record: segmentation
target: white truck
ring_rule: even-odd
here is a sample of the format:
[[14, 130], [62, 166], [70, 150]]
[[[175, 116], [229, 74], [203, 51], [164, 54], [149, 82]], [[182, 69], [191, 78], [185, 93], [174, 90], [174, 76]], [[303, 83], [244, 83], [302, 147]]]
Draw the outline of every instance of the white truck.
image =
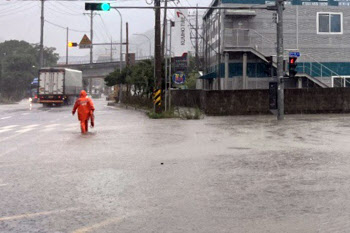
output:
[[82, 71], [65, 68], [44, 68], [39, 70], [38, 83], [39, 81], [38, 90], [38, 96], [39, 102], [45, 105], [45, 106], [60, 105], [66, 104], [67, 105], [73, 104], [83, 88], [83, 84]]

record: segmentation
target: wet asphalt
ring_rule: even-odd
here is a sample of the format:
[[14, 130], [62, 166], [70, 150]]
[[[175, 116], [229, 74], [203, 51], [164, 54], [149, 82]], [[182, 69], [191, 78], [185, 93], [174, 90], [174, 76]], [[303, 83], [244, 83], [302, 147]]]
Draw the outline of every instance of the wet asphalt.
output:
[[53, 108], [44, 108], [36, 103], [31, 107], [24, 101], [16, 105], [0, 105], [0, 232], [69, 232], [73, 233], [92, 232], [140, 232], [144, 233], [159, 232], [247, 232], [266, 233], [323, 232], [327, 233], [350, 232], [350, 115], [289, 115], [284, 122], [277, 122], [274, 116], [206, 117], [201, 120], [151, 120], [143, 112], [117, 107], [108, 107], [105, 100], [95, 100], [96, 110], [96, 127], [86, 135], [81, 135], [77, 118], [71, 115], [71, 107]]

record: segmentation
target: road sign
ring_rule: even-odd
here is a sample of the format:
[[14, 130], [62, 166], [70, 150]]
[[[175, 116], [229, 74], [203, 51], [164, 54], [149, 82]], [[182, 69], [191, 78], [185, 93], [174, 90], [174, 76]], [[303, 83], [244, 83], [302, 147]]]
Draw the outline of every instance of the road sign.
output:
[[161, 106], [161, 96], [162, 92], [161, 89], [156, 89], [153, 93], [153, 101], [154, 105], [159, 106]]
[[86, 34], [85, 34], [79, 44], [79, 48], [82, 49], [91, 48], [92, 44], [91, 40], [90, 40]]
[[182, 72], [176, 72], [172, 77], [173, 82], [176, 84], [180, 85], [185, 83], [186, 79], [186, 77], [184, 73]]
[[289, 52], [289, 57], [300, 57], [300, 52]]
[[178, 72], [182, 71], [181, 72], [187, 73], [188, 67], [188, 58], [187, 53], [185, 53], [181, 56], [172, 58], [172, 64], [173, 62], [172, 69], [172, 73]]

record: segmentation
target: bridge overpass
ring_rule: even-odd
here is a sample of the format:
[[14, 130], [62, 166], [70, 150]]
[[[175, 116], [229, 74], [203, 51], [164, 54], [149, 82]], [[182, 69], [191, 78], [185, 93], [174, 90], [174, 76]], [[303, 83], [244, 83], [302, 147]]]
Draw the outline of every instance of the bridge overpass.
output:
[[[89, 92], [92, 93], [92, 90], [93, 86], [97, 86], [104, 87], [104, 79], [108, 74], [112, 72], [117, 68], [119, 68], [119, 61], [115, 62], [109, 62], [86, 64], [58, 64], [57, 67], [68, 68], [82, 71], [83, 78], [84, 80], [85, 88], [89, 87]], [[125, 66], [125, 62], [122, 63], [123, 67]]]

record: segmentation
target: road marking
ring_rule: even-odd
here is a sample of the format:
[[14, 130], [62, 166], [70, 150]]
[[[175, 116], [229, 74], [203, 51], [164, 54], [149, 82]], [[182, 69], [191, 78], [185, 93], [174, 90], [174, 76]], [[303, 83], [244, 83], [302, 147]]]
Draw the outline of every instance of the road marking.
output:
[[31, 124], [33, 125], [29, 125], [22, 127], [27, 129], [28, 128], [34, 128], [40, 125], [36, 124]]
[[7, 119], [12, 118], [12, 116], [8, 116], [6, 117], [0, 118], [0, 120], [4, 120]]
[[14, 132], [19, 133], [24, 133], [34, 130], [34, 128], [26, 128], [22, 129]]
[[24, 133], [22, 132], [15, 134], [11, 136], [9, 136], [5, 138], [0, 140], [0, 143], [5, 141], [16, 137]]
[[20, 125], [10, 125], [8, 126], [0, 127], [3, 129], [9, 129], [14, 128]]
[[21, 115], [26, 116], [24, 115], [29, 115], [31, 113], [22, 113]]
[[59, 124], [52, 124], [50, 125], [46, 125], [45, 128], [50, 128], [55, 127], [61, 125]]
[[0, 187], [7, 186], [9, 184], [0, 184]]
[[0, 129], [0, 133], [7, 132], [7, 131], [11, 131], [13, 129], [2, 129], [1, 131]]
[[116, 218], [111, 218], [96, 224], [73, 231], [72, 233], [83, 233], [90, 232], [99, 228], [104, 227], [108, 225], [115, 224], [120, 222], [125, 218], [123, 217], [114, 217]]
[[34, 213], [30, 213], [19, 215], [4, 217], [0, 217], [0, 222], [3, 221], [15, 220], [19, 219], [28, 218], [32, 218], [38, 216], [42, 216], [49, 215], [53, 214], [60, 213], [68, 211], [77, 210], [72, 208], [72, 209], [59, 210], [51, 211], [42, 212]]

